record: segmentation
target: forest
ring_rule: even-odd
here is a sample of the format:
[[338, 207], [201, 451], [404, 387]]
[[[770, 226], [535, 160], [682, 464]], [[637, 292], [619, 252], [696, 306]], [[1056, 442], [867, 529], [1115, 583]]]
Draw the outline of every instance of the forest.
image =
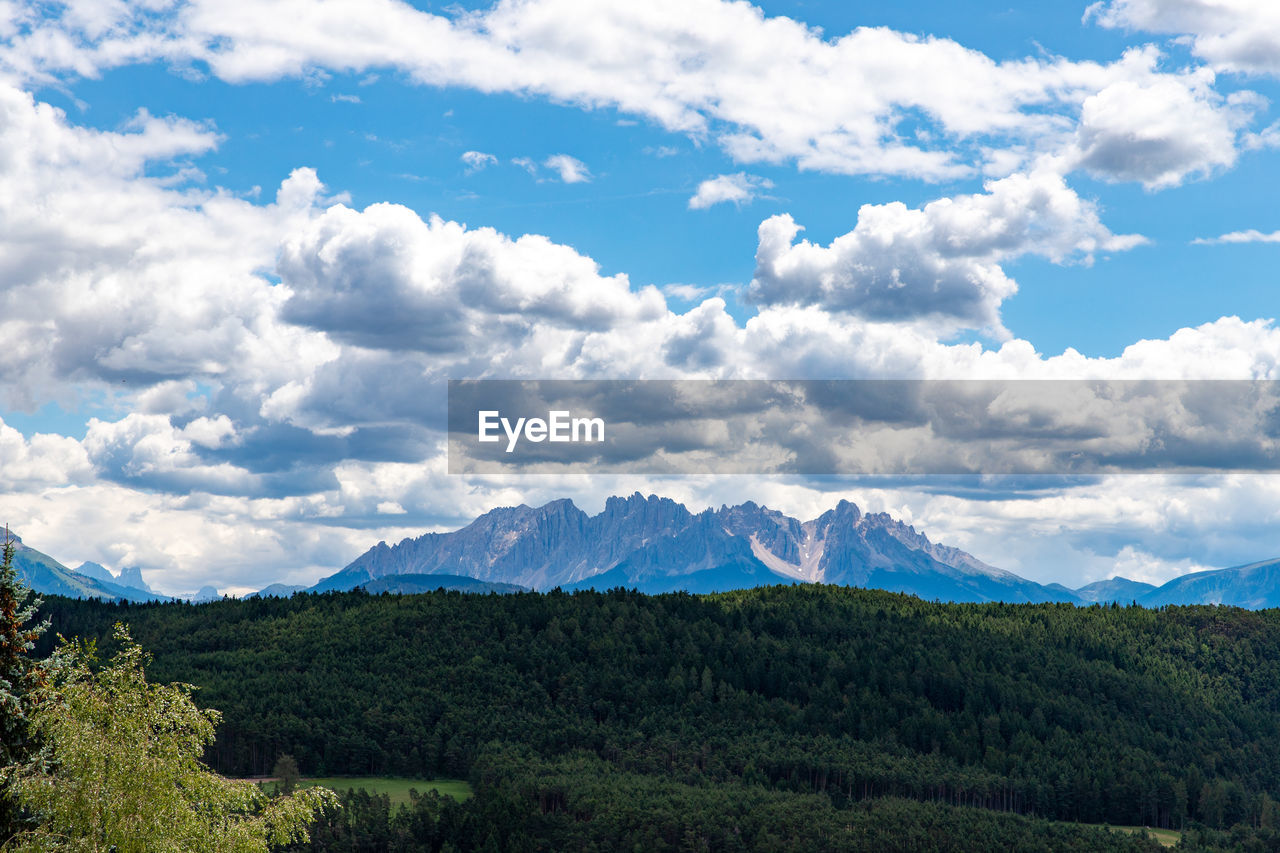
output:
[[48, 653], [55, 635], [93, 639], [108, 650], [118, 621], [153, 655], [149, 679], [197, 685], [196, 703], [223, 712], [207, 761], [225, 775], [264, 774], [282, 754], [293, 755], [306, 775], [405, 775], [469, 779], [477, 795], [462, 804], [430, 793], [397, 810], [373, 795], [351, 795], [318, 826], [305, 850], [791, 850], [1160, 849], [1153, 840], [1075, 824], [1143, 825], [1187, 830], [1183, 845], [1192, 849], [1280, 850], [1280, 613], [1211, 606], [1175, 607], [943, 604], [875, 590], [796, 585], [709, 595], [645, 595], [627, 591], [492, 595], [439, 592], [407, 596], [348, 593], [182, 604], [128, 605], [50, 597], [42, 610], [53, 623], [36, 654]]

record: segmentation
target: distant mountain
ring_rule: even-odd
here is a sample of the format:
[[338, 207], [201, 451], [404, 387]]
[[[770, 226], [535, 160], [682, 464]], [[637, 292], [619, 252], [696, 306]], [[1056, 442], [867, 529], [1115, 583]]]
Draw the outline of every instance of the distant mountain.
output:
[[210, 585], [207, 585], [202, 587], [193, 595], [188, 600], [197, 604], [220, 600], [222, 596], [216, 588]]
[[245, 596], [246, 598], [267, 597], [276, 597], [285, 598], [290, 597], [295, 593], [307, 590], [308, 587], [301, 585], [291, 585], [279, 583], [273, 583], [263, 589]]
[[1198, 572], [1178, 577], [1140, 598], [1138, 603], [1151, 608], [1169, 604], [1225, 604], [1251, 609], [1280, 607], [1280, 557], [1225, 569]]
[[1085, 602], [1105, 604], [1114, 603], [1127, 604], [1142, 600], [1157, 589], [1154, 585], [1121, 577], [1116, 577], [1111, 579], [1092, 583], [1074, 590], [1075, 595]]
[[143, 590], [150, 592], [154, 592], [145, 582], [142, 577], [141, 568], [134, 566], [122, 568], [116, 579], [116, 583], [120, 585]]
[[382, 542], [311, 589], [317, 592], [352, 589], [384, 578], [406, 575], [452, 575], [537, 589], [634, 587], [649, 592], [680, 590], [703, 592], [781, 583], [820, 582], [879, 588], [949, 601], [1080, 602], [1070, 590], [1046, 587], [988, 565], [961, 550], [931, 542], [925, 535], [883, 513], [866, 515], [848, 501], [806, 523], [750, 502], [695, 514], [674, 500], [638, 494], [609, 498], [601, 514], [590, 516], [565, 499], [534, 508], [523, 506], [493, 509], [458, 531], [403, 540], [393, 547]]
[[100, 564], [90, 561], [86, 561], [72, 571], [91, 578], [109, 583], [116, 583], [117, 579], [110, 571]]
[[18, 536], [10, 533], [16, 544], [14, 562], [19, 575], [25, 583], [38, 593], [65, 596], [75, 598], [100, 598], [108, 600], [125, 600], [137, 602], [160, 600], [166, 598], [149, 591], [122, 585], [112, 580], [102, 579], [101, 574], [112, 577], [104, 568], [95, 563], [83, 564], [89, 567], [89, 574], [73, 571], [51, 557], [24, 544]]

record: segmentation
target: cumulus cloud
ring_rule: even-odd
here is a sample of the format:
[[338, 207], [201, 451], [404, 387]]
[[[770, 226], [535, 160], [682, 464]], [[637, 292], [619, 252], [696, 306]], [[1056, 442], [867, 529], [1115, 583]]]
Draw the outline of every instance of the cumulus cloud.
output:
[[730, 202], [737, 206], [753, 201], [762, 189], [767, 189], [773, 187], [773, 182], [762, 177], [739, 172], [734, 174], [721, 175], [702, 181], [688, 203], [689, 209], [705, 209], [719, 203]]
[[207, 420], [208, 426], [196, 428], [190, 436], [175, 427], [167, 416], [132, 413], [118, 421], [106, 422], [96, 419], [90, 420], [83, 446], [98, 475], [107, 480], [181, 492], [197, 491], [218, 494], [245, 494], [260, 491], [251, 474], [228, 463], [208, 464], [195, 451], [192, 438], [219, 439], [234, 431], [229, 425]]
[[487, 228], [471, 230], [435, 216], [424, 222], [415, 212], [399, 205], [377, 204], [358, 212], [338, 204], [285, 242], [277, 268], [292, 293], [282, 307], [283, 318], [365, 347], [455, 354], [491, 348], [496, 341], [528, 335], [537, 324], [589, 332], [663, 317], [666, 302], [654, 287], [633, 291], [624, 275], [601, 277], [594, 261], [536, 234], [513, 239]]
[[586, 164], [579, 160], [566, 154], [556, 154], [547, 158], [542, 162], [545, 167], [557, 173], [559, 180], [565, 183], [581, 183], [588, 182], [592, 179], [592, 175]]
[[1140, 182], [1148, 189], [1159, 189], [1180, 184], [1191, 175], [1207, 175], [1214, 170], [1233, 166], [1237, 155], [1237, 131], [1248, 123], [1255, 103], [1250, 97], [1223, 99], [1211, 92], [1212, 75], [1203, 73], [1192, 76], [1156, 78], [1143, 82], [1123, 81], [1112, 84], [1084, 100], [1075, 140], [1074, 165], [1110, 180]]
[[[892, 175], [939, 180], [971, 175], [997, 161], [1008, 172], [1070, 145], [1084, 101], [1125, 81], [1155, 93], [1147, 113], [1162, 109], [1155, 124], [1176, 129], [1157, 138], [1151, 129], [1135, 140], [1140, 151], [1159, 154], [1159, 172], [1135, 176], [1153, 188], [1224, 163], [1222, 127], [1234, 127], [1234, 107], [1211, 95], [1194, 74], [1161, 72], [1155, 49], [1133, 50], [1111, 64], [1041, 57], [999, 62], [946, 38], [921, 37], [884, 28], [860, 28], [834, 39], [789, 17], [769, 17], [753, 5], [720, 1], [582, 4], [567, 0], [499, 3], [487, 10], [440, 17], [394, 0], [343, 0], [309, 5], [253, 0], [194, 0], [160, 12], [125, 4], [101, 5], [89, 16], [76, 3], [50, 15], [21, 14], [11, 22], [4, 62], [13, 76], [44, 81], [58, 74], [93, 75], [129, 62], [166, 61], [180, 67], [200, 66], [231, 83], [396, 68], [420, 83], [534, 95], [590, 109], [609, 108], [646, 118], [669, 130], [716, 141], [739, 162], [796, 163], [800, 168], [851, 174]], [[1112, 121], [1095, 126], [1086, 154], [1089, 168], [1127, 181], [1136, 167], [1106, 136], [1123, 130]], [[1099, 20], [1120, 20], [1141, 5], [1134, 0], [1106, 7]], [[1189, 91], [1194, 113], [1181, 122], [1170, 111], [1188, 107], [1187, 95], [1164, 90], [1165, 81]], [[1129, 97], [1120, 90], [1093, 107], [1103, 120], [1111, 103]], [[553, 165], [563, 178], [586, 173]]]
[[1033, 253], [1057, 262], [1091, 262], [1096, 252], [1127, 250], [1143, 241], [1136, 235], [1113, 235], [1100, 221], [1095, 204], [1080, 198], [1056, 173], [1040, 172], [1029, 175], [1017, 175], [988, 183], [985, 193], [938, 200], [913, 210], [898, 202], [860, 207], [856, 228], [825, 247], [794, 239], [802, 228], [787, 214], [773, 216], [760, 224], [755, 275], [748, 294], [761, 305], [814, 305], [883, 322], [927, 318], [947, 325], [1000, 329], [999, 305], [1018, 288], [1000, 266], [1001, 261]]
[[1100, 0], [1087, 8], [1083, 19], [1096, 21], [1100, 26], [1157, 33], [1190, 35], [1193, 52], [1222, 71], [1273, 75], [1280, 74], [1280, 8], [1266, 0]]
[[72, 438], [57, 435], [37, 433], [29, 438], [0, 420], [0, 469], [3, 473], [6, 485], [12, 490], [27, 490], [33, 487], [88, 482], [92, 479], [92, 468], [87, 454], [81, 443]]

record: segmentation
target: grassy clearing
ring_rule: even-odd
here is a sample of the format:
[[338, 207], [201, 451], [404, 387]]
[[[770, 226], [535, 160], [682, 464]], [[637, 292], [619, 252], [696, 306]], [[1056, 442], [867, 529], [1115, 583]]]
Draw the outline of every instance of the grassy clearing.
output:
[[[363, 789], [374, 794], [387, 794], [393, 807], [409, 803], [409, 789], [416, 789], [420, 794], [433, 789], [443, 796], [448, 796], [459, 801], [464, 801], [472, 796], [471, 788], [466, 781], [450, 779], [435, 779], [429, 780], [398, 777], [319, 777], [301, 779], [301, 787], [322, 786], [341, 792], [350, 789]], [[262, 783], [267, 790], [273, 790], [276, 782], [270, 781]]]
[[1145, 831], [1165, 847], [1172, 847], [1177, 845], [1181, 839], [1182, 833], [1174, 830], [1135, 826], [1116, 826], [1100, 824], [1084, 824], [1088, 826], [1094, 826], [1133, 834], [1137, 834]]

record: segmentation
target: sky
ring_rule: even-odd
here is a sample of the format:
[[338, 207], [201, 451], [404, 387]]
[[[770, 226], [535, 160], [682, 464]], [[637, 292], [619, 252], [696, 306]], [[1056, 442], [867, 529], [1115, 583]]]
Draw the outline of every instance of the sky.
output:
[[491, 507], [569, 498], [594, 513], [609, 494], [661, 493], [697, 509], [752, 500], [810, 519], [845, 497], [1030, 579], [1073, 586], [1117, 575], [1148, 581], [1280, 555], [1280, 477], [1240, 470], [1088, 477], [460, 476], [446, 473], [445, 382], [457, 378], [642, 379], [1280, 379], [1275, 260], [1280, 250], [1280, 7], [1266, 0], [1108, 0], [1087, 4], [787, 2], [521, 0], [493, 5], [356, 0], [81, 0], [59, 3], [0, 2], [0, 517], [31, 545], [70, 565], [140, 566], [152, 587], [176, 595], [207, 584], [238, 595], [274, 582], [311, 584], [378, 542], [457, 528]]

